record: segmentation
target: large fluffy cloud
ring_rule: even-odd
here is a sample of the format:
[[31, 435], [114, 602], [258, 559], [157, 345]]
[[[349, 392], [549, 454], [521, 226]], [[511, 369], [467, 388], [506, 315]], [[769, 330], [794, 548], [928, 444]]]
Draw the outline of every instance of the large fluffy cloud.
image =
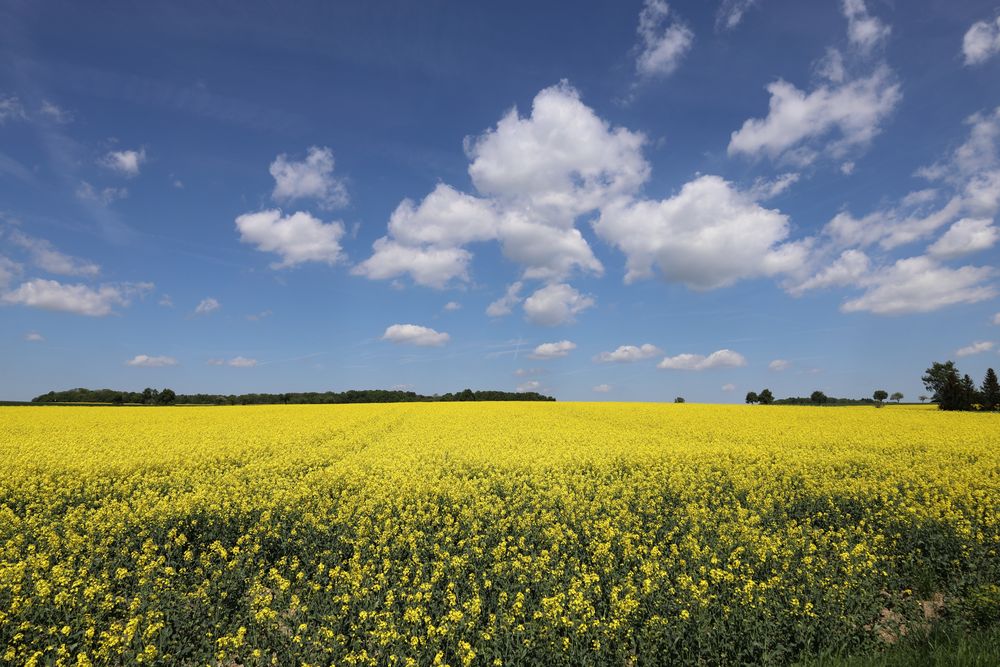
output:
[[258, 250], [275, 253], [281, 257], [281, 261], [272, 263], [271, 267], [277, 269], [292, 267], [305, 262], [318, 262], [334, 265], [342, 259], [340, 240], [344, 234], [344, 226], [339, 222], [324, 223], [307, 212], [297, 212], [286, 216], [276, 208], [242, 215], [236, 218], [235, 224], [240, 234], [241, 242], [254, 245]]
[[428, 327], [411, 324], [395, 324], [387, 327], [381, 339], [398, 344], [408, 344], [418, 346], [442, 346], [450, 340], [449, 334], [437, 331]]
[[128, 306], [134, 297], [143, 295], [153, 289], [152, 283], [133, 283], [105, 284], [95, 287], [82, 284], [64, 284], [54, 280], [34, 279], [21, 284], [17, 288], [0, 295], [0, 304], [19, 305], [47, 310], [59, 311], [82, 315], [99, 317], [111, 314], [115, 306]]
[[789, 235], [789, 219], [778, 211], [765, 208], [718, 176], [702, 176], [684, 185], [677, 195], [661, 201], [635, 201], [607, 207], [594, 225], [597, 235], [626, 253], [626, 282], [649, 277], [655, 267], [665, 279], [684, 283], [692, 288], [701, 290], [727, 286], [741, 279], [775, 275], [797, 269], [803, 261], [805, 249], [797, 244], [782, 243]]
[[306, 198], [315, 199], [321, 208], [329, 209], [346, 205], [348, 201], [347, 191], [343, 183], [333, 175], [334, 167], [333, 153], [328, 147], [309, 147], [305, 160], [299, 161], [290, 160], [286, 154], [279, 155], [270, 166], [269, 171], [275, 180], [272, 196], [276, 201], [289, 201]]
[[470, 252], [462, 248], [452, 247], [428, 247], [410, 246], [394, 241], [387, 237], [383, 237], [375, 241], [373, 255], [353, 268], [352, 273], [377, 280], [394, 278], [408, 273], [414, 282], [423, 286], [441, 289], [454, 279], [468, 280], [468, 265], [472, 256]]
[[539, 92], [533, 102], [531, 116], [521, 117], [516, 108], [507, 113], [494, 128], [467, 143], [467, 151], [472, 161], [468, 171], [478, 191], [497, 199], [507, 206], [519, 205], [544, 224], [569, 227], [576, 216], [599, 207], [611, 198], [632, 192], [648, 178], [649, 166], [642, 154], [644, 135], [621, 128], [613, 128], [580, 100], [578, 92], [564, 82]]
[[553, 226], [538, 223], [522, 212], [510, 210], [505, 214], [501, 227], [501, 243], [504, 256], [524, 267], [522, 274], [524, 279], [555, 280], [563, 279], [578, 270], [598, 275], [603, 275], [603, 267], [594, 255], [591, 248], [578, 229]]
[[980, 302], [995, 297], [998, 290], [988, 282], [996, 274], [993, 268], [968, 266], [953, 268], [941, 265], [930, 257], [920, 256], [898, 260], [892, 265], [874, 273], [861, 282], [868, 290], [859, 297], [847, 301], [841, 307], [844, 312], [868, 311], [882, 315], [894, 315], [927, 312], [955, 304]]
[[544, 326], [555, 326], [573, 322], [577, 314], [593, 306], [595, 302], [593, 298], [582, 294], [568, 284], [560, 283], [547, 285], [541, 288], [525, 299], [523, 306], [525, 315], [529, 322]]
[[415, 282], [421, 285], [440, 288], [455, 280], [467, 280], [471, 253], [460, 246], [473, 242], [497, 239], [499, 217], [491, 201], [464, 194], [445, 184], [440, 184], [418, 204], [409, 199], [403, 200], [391, 215], [389, 223], [389, 236], [378, 239], [374, 244], [372, 256], [355, 267], [353, 273], [375, 279], [393, 278], [408, 273]]
[[770, 94], [769, 111], [766, 117], [747, 120], [740, 129], [732, 133], [728, 149], [730, 155], [743, 154], [753, 157], [765, 155], [772, 159], [783, 159], [798, 164], [810, 164], [822, 151], [841, 158], [851, 149], [866, 146], [880, 132], [882, 123], [895, 108], [901, 98], [900, 87], [889, 70], [882, 65], [869, 75], [837, 83], [824, 83], [808, 93], [780, 79], [766, 86]]
[[456, 280], [469, 280], [470, 243], [499, 241], [504, 256], [521, 267], [524, 278], [559, 282], [577, 270], [600, 275], [604, 269], [575, 223], [580, 215], [599, 209], [615, 198], [631, 196], [648, 177], [649, 167], [642, 154], [643, 135], [612, 127], [581, 102], [578, 92], [565, 82], [540, 91], [533, 101], [531, 115], [523, 118], [515, 107], [491, 129], [465, 143], [470, 162], [469, 172], [479, 196], [462, 193], [441, 183], [419, 203], [403, 200], [389, 219], [388, 234], [375, 242], [372, 256], [355, 267], [355, 273], [377, 280], [408, 274], [419, 284], [441, 288]]
[[474, 242], [491, 240], [497, 237], [498, 217], [491, 201], [462, 193], [445, 184], [440, 184], [418, 204], [409, 199], [404, 199], [391, 215], [388, 227], [392, 237], [400, 243], [415, 246], [424, 244], [439, 247], [452, 247]]

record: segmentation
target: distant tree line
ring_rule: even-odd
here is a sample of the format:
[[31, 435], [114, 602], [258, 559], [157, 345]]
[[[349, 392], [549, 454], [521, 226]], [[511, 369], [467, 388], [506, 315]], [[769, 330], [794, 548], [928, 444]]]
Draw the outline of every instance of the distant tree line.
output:
[[[809, 397], [791, 397], [776, 399], [770, 389], [766, 388], [759, 393], [752, 391], [747, 393], [745, 400], [746, 404], [777, 405], [845, 406], [860, 405], [881, 405], [879, 398], [883, 390], [876, 391], [874, 398], [840, 398], [827, 396], [822, 390], [813, 391]], [[904, 396], [897, 391], [893, 396], [893, 400], [901, 400]]]
[[991, 411], [1000, 410], [1000, 384], [994, 369], [988, 367], [981, 385], [977, 386], [968, 374], [961, 375], [954, 362], [948, 361], [943, 363], [935, 362], [926, 370], [922, 380], [928, 392], [932, 393], [931, 400], [938, 404], [939, 409], [955, 411], [980, 410]]
[[147, 388], [140, 392], [133, 392], [104, 389], [77, 388], [64, 391], [51, 391], [32, 399], [32, 403], [89, 403], [157, 405], [185, 404], [190, 405], [248, 405], [271, 404], [339, 404], [362, 403], [436, 402], [481, 401], [554, 401], [555, 398], [534, 392], [475, 391], [468, 389], [459, 392], [428, 396], [409, 391], [387, 390], [352, 390], [341, 392], [303, 392], [272, 394], [258, 393], [235, 395], [209, 394], [177, 394], [169, 388], [161, 390]]

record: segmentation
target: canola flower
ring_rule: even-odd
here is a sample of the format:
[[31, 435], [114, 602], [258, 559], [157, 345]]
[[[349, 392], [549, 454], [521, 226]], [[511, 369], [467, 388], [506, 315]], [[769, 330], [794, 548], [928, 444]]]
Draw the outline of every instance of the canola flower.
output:
[[873, 647], [879, 642], [873, 625], [888, 606], [901, 615], [915, 613], [920, 595], [960, 596], [973, 587], [1000, 583], [1000, 416], [899, 406], [884, 409], [626, 404], [449, 403], [433, 404], [155, 408], [0, 408], [0, 662], [30, 665], [173, 664], [208, 665], [619, 665], [783, 663], [828, 647]]

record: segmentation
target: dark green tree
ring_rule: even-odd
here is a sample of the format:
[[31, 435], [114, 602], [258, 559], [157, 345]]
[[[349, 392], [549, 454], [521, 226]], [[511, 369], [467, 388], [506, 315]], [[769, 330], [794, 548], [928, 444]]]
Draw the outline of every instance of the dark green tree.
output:
[[774, 398], [773, 394], [769, 388], [764, 388], [758, 396], [759, 403], [763, 405], [768, 405], [774, 402]]
[[876, 402], [876, 407], [881, 407], [883, 403], [888, 397], [888, 393], [884, 390], [876, 390], [873, 394], [873, 398]]
[[174, 391], [168, 388], [164, 388], [158, 395], [155, 402], [159, 405], [173, 405], [176, 401], [176, 395]]
[[963, 405], [962, 410], [972, 410], [977, 405], [981, 405], [981, 398], [972, 378], [967, 373], [962, 378], [961, 383], [962, 399]]
[[944, 377], [943, 384], [939, 387], [937, 398], [939, 409], [952, 411], [961, 410], [968, 410], [970, 406], [966, 399], [966, 392], [956, 370], [953, 367]]
[[811, 393], [810, 398], [811, 402], [817, 405], [822, 405], [826, 403], [828, 399], [824, 392], [817, 390]]
[[985, 375], [981, 388], [981, 393], [983, 409], [988, 410], [996, 410], [1000, 409], [1000, 386], [996, 373], [992, 368], [988, 368]]
[[953, 374], [956, 381], [958, 377], [958, 370], [953, 361], [948, 361], [944, 363], [934, 362], [930, 368], [926, 369], [925, 374], [922, 379], [926, 389], [932, 394], [931, 400], [935, 402], [941, 402], [941, 391], [950, 380]]
[[682, 397], [679, 396], [674, 399], [674, 403], [685, 403], [685, 399]]
[[753, 404], [758, 403], [759, 399], [757, 392], [751, 391], [746, 394], [745, 402], [748, 404]]
[[890, 397], [890, 400], [892, 400], [898, 403], [904, 398], [904, 395], [900, 392], [896, 391], [898, 392], [894, 392]]

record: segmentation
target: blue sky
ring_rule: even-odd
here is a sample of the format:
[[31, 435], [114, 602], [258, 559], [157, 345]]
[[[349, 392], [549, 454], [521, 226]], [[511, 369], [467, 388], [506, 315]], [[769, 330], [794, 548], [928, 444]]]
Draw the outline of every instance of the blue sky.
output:
[[407, 387], [426, 394], [471, 388], [536, 389], [566, 400], [741, 401], [746, 391], [770, 387], [776, 395], [864, 396], [879, 388], [919, 396], [921, 371], [935, 360], [954, 359], [978, 381], [987, 367], [1000, 365], [1000, 311], [996, 217], [1000, 194], [1000, 5], [989, 2], [648, 1], [644, 3], [147, 3], [6, 2], [0, 11], [0, 395], [13, 400], [68, 387], [171, 387], [182, 393]]

